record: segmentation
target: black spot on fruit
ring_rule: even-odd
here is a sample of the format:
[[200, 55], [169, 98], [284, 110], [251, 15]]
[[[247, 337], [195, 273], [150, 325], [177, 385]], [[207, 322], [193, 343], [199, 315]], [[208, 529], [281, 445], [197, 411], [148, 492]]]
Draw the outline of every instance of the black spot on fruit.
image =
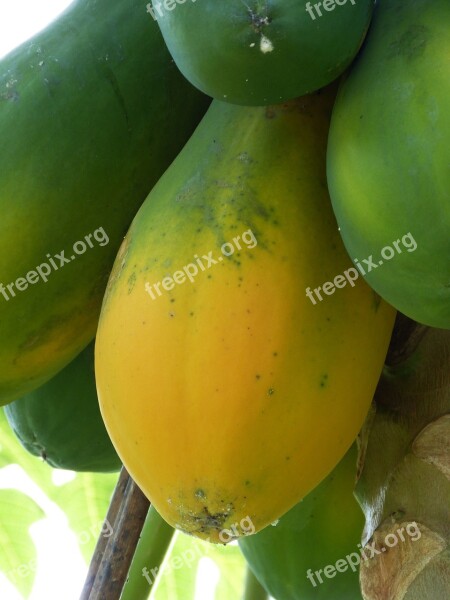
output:
[[322, 375], [320, 381], [320, 387], [323, 388], [327, 386], [328, 382], [328, 373], [327, 375], [326, 373]]

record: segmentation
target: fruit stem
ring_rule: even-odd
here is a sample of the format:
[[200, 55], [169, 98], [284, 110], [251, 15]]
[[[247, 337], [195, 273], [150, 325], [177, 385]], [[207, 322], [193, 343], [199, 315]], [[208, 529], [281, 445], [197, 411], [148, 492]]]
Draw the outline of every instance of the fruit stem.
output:
[[111, 525], [113, 532], [105, 543], [100, 535], [91, 563], [80, 600], [117, 600], [120, 595], [148, 510], [149, 502], [142, 492], [129, 475], [123, 466], [121, 473], [112, 498], [105, 522]]
[[148, 512], [136, 550], [131, 563], [127, 578], [119, 600], [147, 600], [153, 587], [161, 568], [161, 565], [164, 559], [175, 531], [171, 526], [167, 524], [152, 506], [151, 506]]
[[268, 595], [266, 591], [262, 586], [248, 565], [247, 565], [245, 585], [244, 595], [243, 600], [268, 600]]

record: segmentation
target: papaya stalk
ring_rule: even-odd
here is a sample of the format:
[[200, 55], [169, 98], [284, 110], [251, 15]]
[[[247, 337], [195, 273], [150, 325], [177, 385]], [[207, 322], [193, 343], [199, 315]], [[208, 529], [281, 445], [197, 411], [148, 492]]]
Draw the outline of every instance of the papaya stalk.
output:
[[[99, 571], [102, 560], [108, 546], [108, 542], [110, 538], [100, 535], [97, 542], [89, 567], [85, 582], [79, 600], [89, 600]], [[108, 523], [114, 526], [122, 505], [123, 499], [129, 485], [130, 477], [126, 469], [122, 467], [108, 510], [104, 523]]]
[[149, 596], [154, 584], [173, 537], [175, 530], [162, 519], [152, 505], [148, 512], [135, 553], [132, 560], [126, 581], [119, 600], [146, 600]]
[[360, 573], [361, 588], [365, 600], [443, 600], [450, 597], [450, 373], [450, 331], [417, 326], [403, 317], [398, 322], [393, 340], [394, 344], [376, 391], [373, 407], [359, 437], [359, 474], [355, 494], [367, 517], [363, 538], [367, 560], [362, 561]]
[[118, 600], [122, 591], [129, 569], [149, 507], [149, 502], [123, 466], [110, 505], [106, 519], [111, 524], [113, 533], [104, 544], [101, 536], [98, 541], [81, 595], [79, 600]]

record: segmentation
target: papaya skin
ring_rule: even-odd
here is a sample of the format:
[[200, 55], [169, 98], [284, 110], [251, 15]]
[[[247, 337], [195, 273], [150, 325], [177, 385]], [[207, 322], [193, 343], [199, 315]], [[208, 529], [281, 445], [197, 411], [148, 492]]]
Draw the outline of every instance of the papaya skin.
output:
[[362, 600], [359, 582], [359, 570], [348, 568], [346, 572], [338, 572], [331, 579], [314, 573], [319, 570], [337, 561], [358, 550], [364, 526], [364, 515], [353, 494], [356, 475], [357, 449], [355, 443], [335, 468], [313, 491], [281, 518], [275, 527], [268, 527], [258, 534], [239, 538], [239, 545], [250, 567], [270, 595], [278, 600]]
[[[162, 516], [176, 528], [212, 542], [223, 542], [222, 530], [236, 530], [236, 537], [243, 533], [242, 520], [249, 517], [256, 532], [281, 516], [321, 481], [351, 446], [367, 413], [384, 360], [396, 312], [378, 298], [362, 280], [353, 288], [344, 288], [315, 306], [305, 295], [305, 287], [331, 279], [350, 265], [335, 223], [325, 183], [326, 136], [334, 90], [284, 104], [265, 108], [240, 107], [214, 101], [190, 141], [155, 187], [134, 220], [117, 257], [104, 300], [96, 343], [96, 374], [101, 412], [113, 443], [126, 468]], [[152, 299], [144, 288], [210, 252], [218, 262], [197, 276]], [[258, 245], [239, 250], [219, 262], [220, 246], [251, 229]]]
[[[303, 0], [198, 0], [193, 3], [189, 0], [173, 10], [163, 11], [157, 21], [171, 54], [180, 70], [190, 82], [203, 92], [221, 101], [250, 106], [261, 106], [286, 101], [322, 88], [338, 78], [352, 61], [359, 50], [369, 26], [375, 0], [340, 0], [339, 5], [331, 1], [323, 12], [314, 10], [313, 3]], [[153, 6], [160, 4], [159, 0], [154, 0]]]
[[[205, 111], [209, 101], [186, 82], [173, 64], [157, 25], [146, 20], [144, 9], [139, 1], [78, 0], [44, 30], [14, 50], [0, 61], [0, 165], [0, 405], [10, 402], [43, 385], [80, 353], [94, 337], [104, 291], [118, 249], [134, 216], [150, 190], [187, 140]], [[12, 295], [6, 288], [43, 263], [49, 264], [48, 257], [64, 251], [68, 260], [74, 254], [73, 245], [102, 226], [110, 241], [101, 247], [96, 243], [62, 269], [58, 258], [47, 282], [39, 281]]]
[[111, 443], [103, 423], [98, 405], [94, 372], [94, 342], [91, 342], [73, 361], [46, 384], [26, 396], [8, 404], [3, 409], [9, 424], [22, 445], [28, 452], [43, 459], [52, 467], [80, 472], [109, 472], [118, 471], [121, 467], [121, 463]]
[[450, 94], [450, 3], [446, 0], [380, 0], [375, 10], [372, 25], [363, 48], [343, 81], [333, 110], [328, 144], [328, 183], [334, 210], [345, 246], [352, 257], [359, 258], [378, 252], [410, 231], [417, 245], [416, 251], [404, 251], [388, 263], [367, 273], [366, 280], [372, 288], [399, 311], [415, 321], [432, 327], [450, 329], [450, 176], [449, 159], [450, 113], [448, 109]]

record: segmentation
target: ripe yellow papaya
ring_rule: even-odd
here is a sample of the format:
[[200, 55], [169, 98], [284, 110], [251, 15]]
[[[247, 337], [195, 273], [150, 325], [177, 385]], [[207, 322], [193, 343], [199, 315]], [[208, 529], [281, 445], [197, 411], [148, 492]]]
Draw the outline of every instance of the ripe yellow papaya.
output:
[[[117, 256], [104, 299], [96, 343], [96, 373], [101, 411], [115, 448], [129, 472], [160, 513], [172, 526], [212, 542], [227, 542], [248, 531], [248, 522], [256, 532], [288, 511], [329, 473], [352, 445], [369, 407], [389, 343], [395, 312], [361, 280], [344, 285], [350, 261], [340, 238], [327, 190], [325, 175], [326, 142], [334, 89], [280, 105], [267, 107], [242, 107], [214, 101], [193, 136], [147, 198], [135, 218]], [[312, 302], [307, 287], [334, 280], [335, 292]]]

